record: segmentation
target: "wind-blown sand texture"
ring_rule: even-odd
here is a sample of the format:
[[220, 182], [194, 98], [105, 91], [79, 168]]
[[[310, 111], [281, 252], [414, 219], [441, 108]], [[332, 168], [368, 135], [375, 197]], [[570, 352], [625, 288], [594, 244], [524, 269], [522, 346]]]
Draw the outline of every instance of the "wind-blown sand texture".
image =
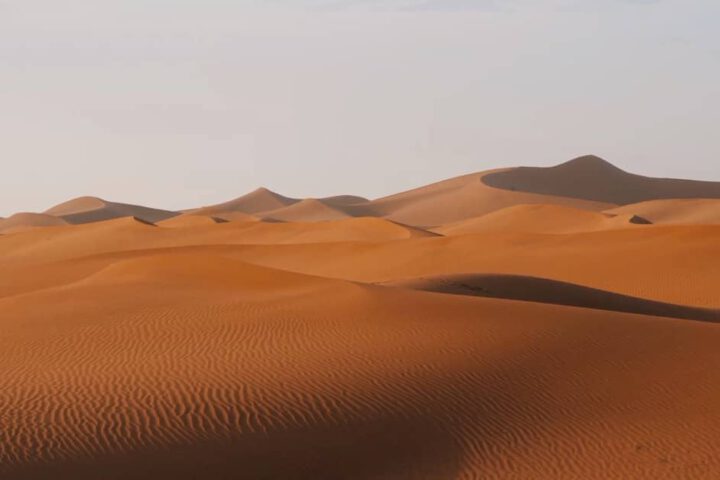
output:
[[[711, 225], [711, 200], [617, 207], [633, 200], [593, 174], [615, 168], [587, 157], [571, 163], [575, 183], [590, 182], [584, 191], [614, 192], [602, 200], [571, 197], [564, 179], [546, 192], [510, 190], [484, 184], [488, 173], [473, 174], [378, 200], [347, 196], [301, 201], [262, 190], [218, 206], [174, 212], [90, 199], [75, 201], [42, 214], [23, 214], [0, 221], [0, 479], [702, 479], [720, 478], [720, 225]], [[698, 199], [718, 184], [681, 182], [686, 200], [698, 184]], [[693, 221], [668, 221], [661, 210]]]

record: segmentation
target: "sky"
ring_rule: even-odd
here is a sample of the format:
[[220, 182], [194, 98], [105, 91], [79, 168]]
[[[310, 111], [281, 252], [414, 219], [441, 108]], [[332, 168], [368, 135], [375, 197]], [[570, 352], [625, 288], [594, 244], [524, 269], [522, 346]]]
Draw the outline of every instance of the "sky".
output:
[[557, 164], [583, 154], [597, 154], [627, 171], [654, 176], [720, 180], [720, 2], [714, 0], [105, 0], [0, 0], [0, 217], [19, 211], [40, 211], [81, 194], [175, 210], [229, 200], [262, 185], [295, 198], [351, 193], [374, 198], [465, 173], [506, 166]]

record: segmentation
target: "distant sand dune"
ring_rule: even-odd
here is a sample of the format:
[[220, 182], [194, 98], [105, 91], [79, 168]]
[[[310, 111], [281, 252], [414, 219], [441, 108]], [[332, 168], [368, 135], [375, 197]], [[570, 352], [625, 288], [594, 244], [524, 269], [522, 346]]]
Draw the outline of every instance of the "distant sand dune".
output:
[[261, 213], [261, 218], [282, 221], [321, 221], [338, 220], [349, 217], [348, 214], [335, 207], [320, 200], [312, 199], [307, 199], [279, 209]]
[[39, 227], [43, 227], [67, 225], [67, 222], [60, 218], [48, 214], [26, 213], [19, 213], [5, 219], [0, 219], [0, 234], [15, 233]]
[[433, 230], [444, 235], [455, 235], [494, 232], [560, 233], [573, 233], [632, 227], [636, 225], [649, 224], [650, 222], [640, 217], [629, 214], [606, 214], [557, 205], [519, 205], [505, 208], [488, 214], [439, 227]]
[[21, 214], [0, 221], [0, 472], [0, 480], [383, 479], [469, 480], [474, 479], [720, 479], [720, 328], [720, 231], [714, 199], [678, 199], [619, 205], [638, 197], [713, 195], [716, 183], [650, 179], [628, 174], [593, 156], [546, 169], [505, 169], [467, 175], [376, 200], [347, 195], [300, 200], [261, 189], [220, 205], [174, 212], [83, 197], [55, 207], [44, 214]]
[[652, 178], [628, 173], [595, 156], [590, 155], [578, 158], [554, 167], [524, 167], [502, 171], [485, 176], [483, 180], [487, 185], [507, 190], [527, 192], [544, 195], [553, 195], [599, 202], [614, 203], [620, 205], [658, 199], [685, 198], [720, 198], [720, 182], [708, 182], [673, 179]]
[[379, 215], [408, 224], [427, 227], [439, 226], [479, 216], [508, 207], [525, 204], [543, 204], [560, 205], [593, 211], [601, 211], [615, 206], [614, 204], [588, 201], [556, 196], [552, 194], [544, 195], [494, 188], [485, 184], [484, 178], [495, 171], [490, 171], [459, 177], [380, 199], [371, 202], [372, 207]]
[[625, 215], [638, 215], [658, 224], [690, 225], [715, 224], [720, 224], [720, 199], [669, 199], [665, 200], [656, 200], [627, 205], [609, 210], [605, 213]]
[[168, 219], [178, 215], [179, 213], [134, 205], [111, 202], [93, 197], [81, 197], [56, 206], [46, 211], [46, 214], [59, 217], [71, 224], [82, 224], [103, 221], [125, 217], [136, 217], [145, 221], [152, 223]]

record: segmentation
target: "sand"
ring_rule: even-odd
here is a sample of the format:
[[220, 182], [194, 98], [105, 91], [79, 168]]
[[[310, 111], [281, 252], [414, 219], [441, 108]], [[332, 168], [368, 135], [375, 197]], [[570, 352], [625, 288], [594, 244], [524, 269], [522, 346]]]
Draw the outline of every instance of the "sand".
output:
[[656, 200], [627, 205], [608, 210], [606, 213], [613, 215], [636, 215], [641, 216], [656, 224], [672, 224], [676, 225], [691, 224], [699, 225], [708, 224], [720, 224], [720, 200], [714, 199], [670, 199], [668, 200]]
[[25, 212], [15, 214], [8, 218], [0, 219], [0, 234], [5, 234], [23, 231], [38, 227], [45, 227], [67, 225], [67, 222], [61, 218], [46, 214], [30, 213]]
[[649, 220], [634, 214], [610, 211], [606, 213], [602, 213], [557, 205], [518, 205], [501, 209], [487, 214], [435, 228], [433, 231], [448, 236], [478, 233], [503, 232], [547, 233], [576, 233], [614, 229], [651, 224]]
[[48, 209], [45, 213], [62, 219], [71, 224], [82, 224], [132, 216], [147, 222], [158, 222], [176, 216], [180, 213], [170, 211], [128, 204], [112, 202], [94, 197], [80, 197]]
[[[379, 200], [348, 196], [310, 200], [291, 199], [262, 189], [229, 204], [148, 220], [146, 207], [133, 207], [134, 216], [105, 218], [122, 210], [118, 205], [86, 198], [40, 216], [20, 215], [12, 221], [24, 227], [0, 236], [0, 479], [87, 479], [714, 479], [720, 477], [720, 296], [720, 225], [712, 225], [708, 199], [615, 211], [616, 205], [565, 196], [562, 188], [551, 193], [507, 191], [483, 184], [485, 171]], [[594, 160], [575, 164], [591, 169], [609, 167]], [[668, 210], [693, 221], [668, 221]], [[258, 220], [273, 211], [285, 219]], [[637, 221], [646, 212], [652, 225]], [[578, 173], [577, 183], [593, 176]]]

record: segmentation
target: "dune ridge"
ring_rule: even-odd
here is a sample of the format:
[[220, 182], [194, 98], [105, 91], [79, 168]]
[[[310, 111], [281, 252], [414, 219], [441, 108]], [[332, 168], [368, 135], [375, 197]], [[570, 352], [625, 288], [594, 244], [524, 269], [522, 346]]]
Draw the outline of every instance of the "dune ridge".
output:
[[[698, 197], [715, 189], [712, 182], [660, 180], [631, 175], [594, 156], [546, 169], [505, 169], [474, 173], [375, 200], [349, 195], [301, 200], [261, 189], [219, 205], [172, 212], [82, 196], [41, 214], [19, 214], [0, 223], [0, 480], [349, 479], [353, 480], [588, 479], [717, 479], [720, 472], [720, 296], [720, 225], [715, 224], [715, 199]], [[679, 193], [693, 197], [624, 204], [628, 199]]]
[[71, 224], [81, 224], [98, 222], [125, 217], [135, 217], [147, 222], [152, 223], [168, 219], [180, 214], [170, 211], [122, 203], [111, 202], [95, 197], [80, 197], [54, 206], [43, 213], [58, 217]]
[[483, 182], [491, 186], [507, 190], [528, 192], [538, 194], [554, 195], [590, 201], [612, 203], [622, 205], [650, 200], [688, 198], [720, 198], [720, 182], [708, 182], [691, 180], [656, 178], [632, 174], [624, 171], [597, 156], [589, 155], [574, 159], [553, 167], [522, 167], [493, 173], [483, 177]]
[[697, 308], [674, 304], [658, 302], [587, 287], [580, 285], [535, 277], [515, 275], [470, 274], [424, 277], [384, 283], [386, 285], [432, 292], [526, 301], [638, 314], [713, 322], [720, 323], [720, 309]]

